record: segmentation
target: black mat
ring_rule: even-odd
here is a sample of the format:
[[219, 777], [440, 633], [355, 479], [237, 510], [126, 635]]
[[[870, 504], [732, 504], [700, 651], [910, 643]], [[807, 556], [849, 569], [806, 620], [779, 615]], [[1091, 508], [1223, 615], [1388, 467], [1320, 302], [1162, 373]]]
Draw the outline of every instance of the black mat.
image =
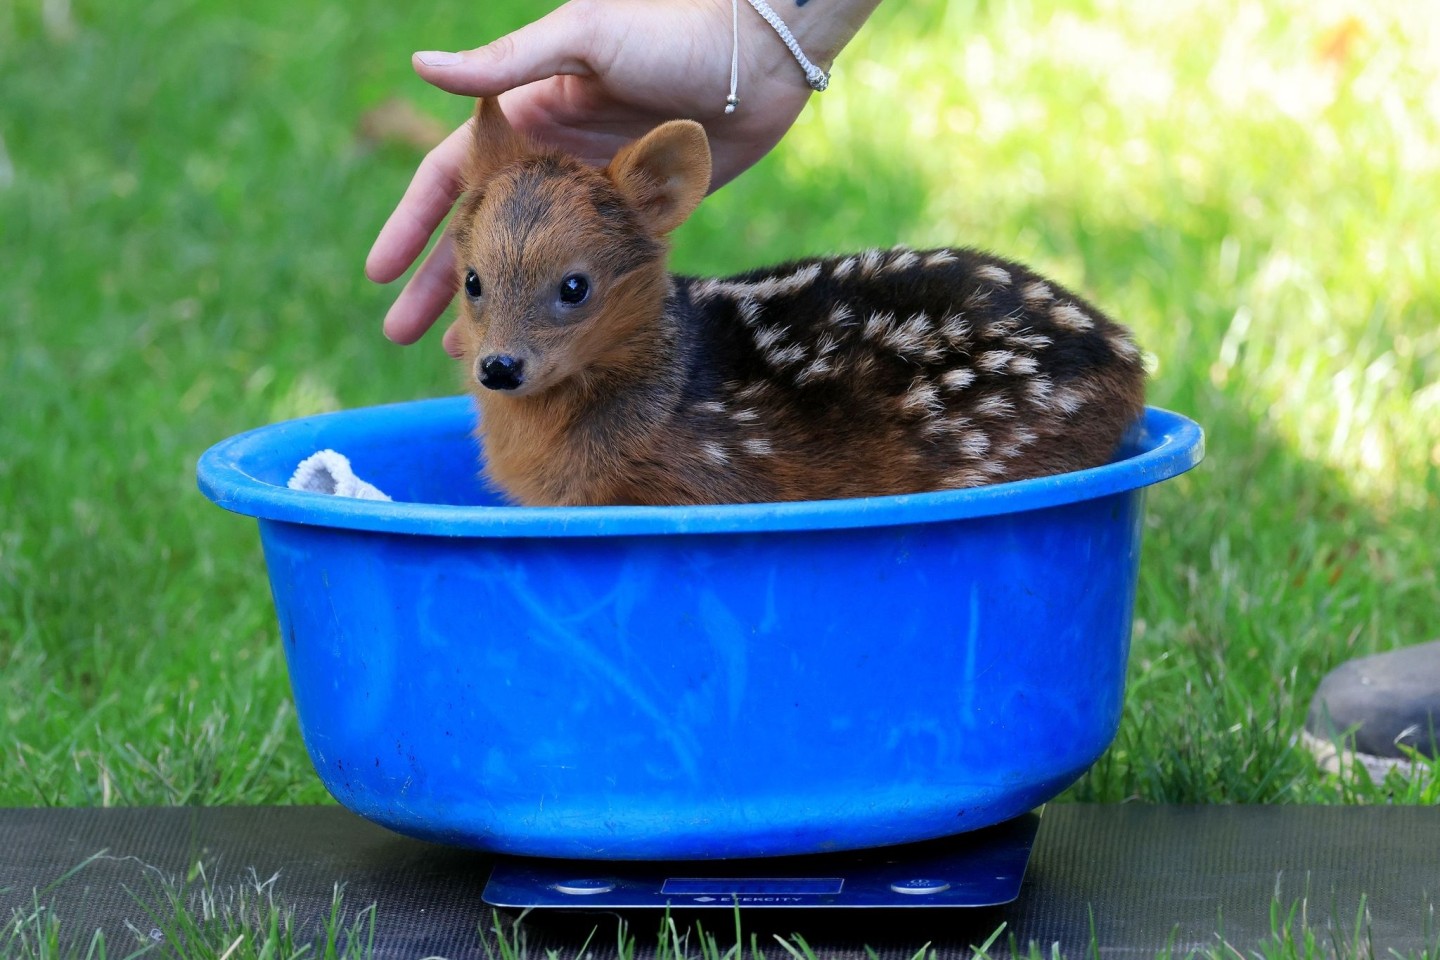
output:
[[[1310, 926], [1350, 939], [1362, 900], [1368, 907], [1368, 946], [1378, 957], [1437, 949], [1435, 924], [1425, 919], [1440, 894], [1440, 808], [1190, 807], [1051, 805], [1047, 810], [1020, 900], [1006, 907], [979, 911], [927, 911], [807, 915], [741, 914], [746, 933], [759, 932], [766, 955], [786, 955], [768, 934], [800, 932], [821, 956], [864, 956], [867, 943], [882, 957], [909, 958], [928, 940], [941, 957], [966, 957], [1003, 922], [1007, 931], [991, 950], [1001, 954], [1009, 936], [1078, 958], [1091, 956], [1092, 939], [1102, 957], [1152, 956], [1169, 946], [1173, 957], [1217, 945], [1217, 932], [1246, 955], [1272, 935], [1271, 907], [1276, 898], [1285, 911], [1304, 900]], [[480, 898], [490, 861], [487, 857], [400, 838], [336, 808], [262, 808], [86, 810], [0, 809], [0, 922], [39, 903], [52, 907], [64, 928], [87, 940], [98, 926], [116, 946], [154, 929], [168, 883], [181, 881], [196, 861], [203, 862], [212, 892], [252, 884], [278, 874], [272, 893], [311, 924], [329, 910], [334, 883], [344, 883], [348, 909], [378, 904], [373, 955], [378, 958], [486, 958], [492, 915]], [[530, 956], [576, 956], [582, 941], [599, 925], [587, 955], [598, 958], [615, 955], [615, 920], [607, 916], [530, 917], [523, 924]], [[653, 952], [656, 917], [630, 918], [642, 958]], [[709, 915], [702, 922], [728, 936], [733, 919]]]

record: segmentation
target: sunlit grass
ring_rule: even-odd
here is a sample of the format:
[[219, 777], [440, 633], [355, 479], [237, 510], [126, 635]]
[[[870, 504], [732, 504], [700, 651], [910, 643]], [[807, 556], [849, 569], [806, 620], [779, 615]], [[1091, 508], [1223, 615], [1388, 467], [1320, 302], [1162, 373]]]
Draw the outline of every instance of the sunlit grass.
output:
[[922, 204], [911, 223], [896, 223], [896, 237], [920, 244], [964, 240], [1020, 256], [1081, 284], [1139, 331], [1155, 359], [1160, 399], [1204, 378], [1273, 430], [1301, 457], [1330, 466], [1372, 508], [1433, 503], [1440, 464], [1440, 295], [1432, 221], [1440, 199], [1440, 11], [1433, 7], [1247, 2], [1118, 4], [1003, 4], [977, 12], [961, 3], [896, 12], [839, 63], [837, 82], [800, 126], [784, 170], [797, 181], [833, 181], [837, 167], [860, 179], [844, 158], [878, 159], [921, 185]]

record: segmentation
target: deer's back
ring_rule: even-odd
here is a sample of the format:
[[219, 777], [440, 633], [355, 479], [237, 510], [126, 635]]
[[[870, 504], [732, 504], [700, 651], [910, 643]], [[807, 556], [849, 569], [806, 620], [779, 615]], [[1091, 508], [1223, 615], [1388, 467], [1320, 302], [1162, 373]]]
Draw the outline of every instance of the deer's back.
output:
[[695, 469], [708, 471], [713, 498], [735, 500], [812, 499], [958, 488], [1062, 472], [1102, 464], [1112, 455], [1125, 429], [1142, 412], [1144, 376], [1140, 353], [1127, 330], [1069, 291], [1017, 264], [965, 249], [918, 251], [900, 249], [801, 261], [721, 279], [678, 278], [671, 306], [694, 343], [680, 412]]

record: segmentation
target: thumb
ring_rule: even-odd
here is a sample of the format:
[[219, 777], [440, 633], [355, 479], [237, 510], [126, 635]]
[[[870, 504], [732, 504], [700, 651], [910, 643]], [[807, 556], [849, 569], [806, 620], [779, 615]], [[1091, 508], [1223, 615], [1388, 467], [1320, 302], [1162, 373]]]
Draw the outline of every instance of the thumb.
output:
[[472, 97], [492, 97], [519, 86], [558, 75], [588, 75], [592, 71], [587, 61], [587, 32], [580, 29], [564, 6], [547, 16], [479, 48], [462, 52], [423, 51], [412, 55], [412, 64], [422, 78], [447, 92]]

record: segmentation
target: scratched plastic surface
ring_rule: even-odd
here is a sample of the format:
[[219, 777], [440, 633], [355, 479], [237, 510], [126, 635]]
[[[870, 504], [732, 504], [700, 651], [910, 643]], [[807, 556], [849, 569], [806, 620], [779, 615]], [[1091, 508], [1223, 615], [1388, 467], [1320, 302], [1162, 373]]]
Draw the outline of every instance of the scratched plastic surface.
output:
[[[258, 519], [302, 734], [319, 776], [342, 805], [403, 834], [498, 852], [593, 859], [680, 859], [804, 854], [902, 843], [965, 832], [1015, 816], [1058, 794], [1097, 759], [1114, 737], [1121, 710], [1146, 487], [1191, 468], [1204, 453], [1200, 429], [1181, 416], [1150, 408], [1114, 464], [1063, 476], [950, 493], [806, 504], [672, 508], [522, 508], [500, 505], [478, 483], [469, 401], [457, 398], [357, 410], [274, 425], [218, 443], [199, 462], [200, 488], [221, 506]], [[358, 474], [402, 501], [388, 504], [293, 492], [283, 486], [300, 459], [326, 446], [349, 455]]]

